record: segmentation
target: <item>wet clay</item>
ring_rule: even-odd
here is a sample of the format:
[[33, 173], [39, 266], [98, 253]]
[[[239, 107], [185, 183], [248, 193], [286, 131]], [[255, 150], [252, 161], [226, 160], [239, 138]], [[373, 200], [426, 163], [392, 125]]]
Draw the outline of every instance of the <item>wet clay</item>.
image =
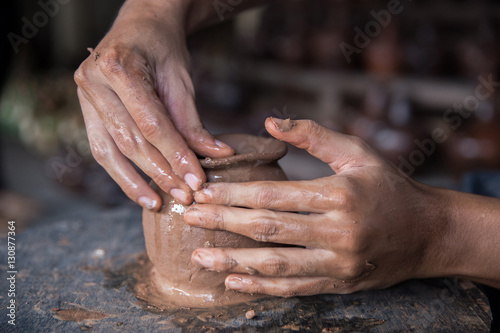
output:
[[82, 322], [86, 320], [99, 320], [107, 317], [108, 315], [100, 312], [92, 311], [87, 310], [82, 308], [78, 308], [73, 308], [67, 309], [63, 309], [55, 308], [50, 310], [55, 314], [53, 316], [57, 319], [65, 321], [69, 321]]
[[[226, 290], [224, 283], [227, 273], [211, 272], [200, 269], [191, 264], [191, 255], [195, 249], [207, 247], [251, 248], [272, 246], [272, 244], [258, 242], [246, 237], [229, 232], [208, 230], [188, 226], [183, 219], [183, 214], [188, 208], [153, 184], [152, 185], [163, 199], [163, 206], [159, 212], [143, 210], [143, 224], [147, 253], [152, 265], [147, 274], [149, 281], [148, 294], [155, 294], [155, 305], [160, 301], [165, 305], [184, 307], [211, 307], [246, 302], [263, 296], [251, 295]], [[264, 180], [287, 180], [286, 176], [276, 162], [286, 154], [287, 149], [285, 144], [274, 139], [241, 134], [225, 134], [216, 137], [231, 146], [235, 151], [236, 155], [223, 158], [206, 158], [200, 162], [206, 173], [208, 182], [244, 182]]]
[[295, 125], [295, 123], [289, 118], [284, 120], [283, 120], [279, 123], [277, 123], [273, 118], [273, 122], [278, 129], [282, 132], [287, 132], [291, 130]]
[[[137, 298], [137, 305], [141, 306], [145, 311], [164, 317], [165, 330], [169, 331], [168, 325], [172, 323], [176, 330], [184, 332], [227, 332], [231, 331], [252, 332], [279, 332], [286, 331], [315, 332], [365, 332], [383, 324], [386, 320], [363, 317], [336, 318], [331, 313], [339, 310], [335, 309], [334, 296], [328, 295], [285, 298], [275, 297], [267, 297], [256, 300], [226, 306], [205, 308], [162, 306], [160, 303], [165, 301], [152, 293], [152, 287], [143, 281], [148, 281], [148, 269], [152, 265], [144, 252], [136, 256], [134, 260], [128, 262], [119, 268], [85, 267], [85, 270], [99, 270], [103, 272], [106, 280], [104, 284], [105, 288], [120, 289], [125, 288]], [[347, 307], [361, 307], [356, 311], [364, 311], [364, 301], [359, 301], [355, 299], [340, 302]]]

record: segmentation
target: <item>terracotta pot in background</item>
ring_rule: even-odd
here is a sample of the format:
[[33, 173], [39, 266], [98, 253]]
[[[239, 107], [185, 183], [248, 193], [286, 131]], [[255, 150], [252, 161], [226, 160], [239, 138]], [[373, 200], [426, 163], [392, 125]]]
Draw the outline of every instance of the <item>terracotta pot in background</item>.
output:
[[479, 122], [472, 125], [466, 130], [460, 131], [452, 135], [445, 145], [445, 164], [455, 177], [459, 177], [467, 172], [479, 169], [500, 169], [500, 120], [488, 122]]

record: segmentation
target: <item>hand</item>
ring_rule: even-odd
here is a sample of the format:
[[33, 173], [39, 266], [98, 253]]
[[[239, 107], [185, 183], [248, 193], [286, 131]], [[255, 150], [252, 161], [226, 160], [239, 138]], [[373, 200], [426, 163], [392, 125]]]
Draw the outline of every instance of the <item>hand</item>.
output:
[[[312, 155], [329, 164], [336, 174], [330, 177], [307, 181], [232, 183], [215, 183], [194, 194], [197, 203], [185, 212], [184, 220], [191, 226], [234, 232], [261, 241], [296, 245], [300, 247], [285, 247], [254, 249], [205, 248], [196, 250], [192, 256], [192, 262], [199, 267], [209, 270], [235, 273], [226, 278], [226, 288], [248, 293], [258, 293], [282, 296], [308, 295], [326, 293], [350, 293], [360, 290], [385, 288], [411, 278], [428, 277], [440, 274], [434, 269], [442, 265], [438, 239], [445, 238], [447, 225], [443, 223], [434, 196], [429, 187], [418, 183], [405, 176], [358, 138], [335, 133], [311, 121], [292, 121], [292, 126], [282, 126], [282, 120], [270, 118], [266, 122], [267, 131], [276, 138], [306, 150]], [[309, 215], [293, 213], [304, 212]]]
[[216, 140], [202, 126], [195, 106], [193, 85], [189, 74], [190, 62], [186, 46], [182, 15], [170, 2], [136, 1], [131, 0], [126, 3], [112, 29], [75, 73], [75, 80], [78, 85], [78, 93], [93, 155], [130, 198], [146, 208], [157, 210], [161, 207], [161, 198], [136, 171], [131, 161], [152, 178], [157, 185], [185, 204], [189, 204], [193, 201], [192, 192], [200, 189], [206, 178], [195, 154], [211, 157], [220, 157], [234, 154], [232, 148]]

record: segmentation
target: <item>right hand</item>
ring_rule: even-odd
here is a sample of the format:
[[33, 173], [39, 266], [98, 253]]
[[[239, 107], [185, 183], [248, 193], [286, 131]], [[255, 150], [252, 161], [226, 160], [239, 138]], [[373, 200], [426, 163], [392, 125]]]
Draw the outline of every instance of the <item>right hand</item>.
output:
[[201, 124], [194, 102], [194, 88], [189, 74], [190, 62], [185, 40], [185, 32], [177, 18], [172, 20], [160, 17], [149, 7], [147, 15], [119, 18], [111, 30], [92, 53], [81, 65], [75, 74], [79, 97], [93, 155], [130, 198], [145, 208], [157, 210], [163, 205], [159, 196], [138, 173], [131, 162], [135, 163], [143, 171], [163, 190], [185, 204], [190, 204], [193, 199], [192, 192], [200, 189], [206, 178], [195, 154], [211, 157], [222, 157], [234, 154], [233, 149], [213, 137]]

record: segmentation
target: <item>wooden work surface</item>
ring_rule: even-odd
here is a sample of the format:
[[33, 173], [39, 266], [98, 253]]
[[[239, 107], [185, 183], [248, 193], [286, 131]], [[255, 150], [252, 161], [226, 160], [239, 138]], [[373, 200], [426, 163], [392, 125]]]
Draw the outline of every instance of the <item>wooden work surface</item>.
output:
[[[13, 332], [77, 332], [81, 330], [92, 330], [96, 332], [155, 332], [161, 330], [169, 330], [174, 332], [235, 331], [253, 332], [258, 331], [351, 332], [487, 332], [491, 321], [485, 296], [472, 283], [449, 280], [410, 281], [383, 291], [362, 292], [350, 295], [330, 295], [285, 299], [268, 299], [255, 303], [214, 310], [179, 309], [162, 312], [137, 300], [130, 290], [135, 278], [127, 273], [144, 251], [140, 209], [121, 208], [104, 212], [96, 216], [81, 216], [30, 229], [17, 236], [17, 281], [18, 305], [15, 329], [2, 318], [0, 331]], [[2, 277], [0, 284], [2, 307], [6, 304], [8, 287], [6, 279]], [[250, 310], [255, 310], [255, 318], [248, 320], [244, 314]], [[3, 272], [7, 272], [6, 257], [0, 266]], [[0, 240], [0, 249], [6, 249], [6, 238]]]

